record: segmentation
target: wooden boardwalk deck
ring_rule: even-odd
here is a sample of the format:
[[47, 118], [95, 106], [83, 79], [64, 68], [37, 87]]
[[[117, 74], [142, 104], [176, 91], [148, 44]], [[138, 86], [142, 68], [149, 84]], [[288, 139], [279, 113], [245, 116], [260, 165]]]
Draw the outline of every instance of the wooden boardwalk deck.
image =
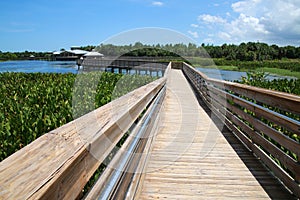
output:
[[161, 115], [160, 126], [153, 143], [147, 166], [146, 172], [143, 177], [144, 181], [137, 199], [230, 199], [234, 198], [253, 199], [289, 199], [294, 198], [290, 194], [271, 174], [231, 133], [224, 131], [220, 132], [207, 114], [199, 104], [193, 92], [181, 71], [172, 69], [170, 72], [167, 84], [167, 91]]

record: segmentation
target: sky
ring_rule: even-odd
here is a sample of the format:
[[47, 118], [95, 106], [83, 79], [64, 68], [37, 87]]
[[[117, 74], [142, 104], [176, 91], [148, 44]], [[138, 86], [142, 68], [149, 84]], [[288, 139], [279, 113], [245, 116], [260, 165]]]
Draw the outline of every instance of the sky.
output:
[[67, 49], [71, 46], [99, 45], [108, 39], [125, 31], [147, 27], [154, 27], [173, 30], [189, 37], [198, 45], [204, 44], [221, 45], [225, 43], [230, 44], [239, 44], [243, 42], [264, 42], [270, 44], [300, 46], [300, 0], [294, 0], [179, 0], [55, 0], [0, 0], [0, 51], [54, 51], [63, 48]]

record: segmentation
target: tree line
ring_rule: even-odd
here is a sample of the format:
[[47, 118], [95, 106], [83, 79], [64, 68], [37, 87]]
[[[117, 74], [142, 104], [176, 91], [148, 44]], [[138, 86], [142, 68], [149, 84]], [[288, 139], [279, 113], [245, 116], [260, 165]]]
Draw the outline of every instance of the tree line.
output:
[[0, 61], [15, 60], [26, 60], [32, 58], [49, 59], [51, 58], [51, 53], [47, 52], [34, 52], [30, 51], [18, 52], [4, 52], [0, 51]]
[[[222, 58], [228, 60], [251, 61], [278, 60], [285, 58], [290, 59], [295, 59], [300, 58], [300, 47], [291, 46], [287, 46], [281, 47], [275, 44], [271, 45], [264, 43], [258, 42], [254, 42], [242, 43], [238, 45], [232, 44], [224, 44], [220, 46], [208, 45], [202, 44], [200, 47], [195, 44], [169, 44], [163, 45], [159, 44], [155, 45], [146, 45], [138, 42], [133, 45], [128, 45], [118, 46], [110, 44], [102, 44], [94, 48], [105, 55], [115, 55], [138, 56], [151, 56], [155, 57], [176, 56], [176, 55], [194, 57], [206, 57], [207, 53], [211, 58]], [[88, 46], [88, 48], [82, 47], [82, 49], [87, 50], [91, 49], [91, 46]]]
[[[212, 58], [221, 58], [226, 60], [247, 61], [281, 60], [285, 58], [290, 59], [296, 59], [300, 58], [300, 47], [290, 46], [285, 46], [281, 47], [275, 44], [271, 45], [259, 42], [254, 42], [242, 43], [238, 45], [232, 44], [224, 44], [220, 46], [209, 45], [203, 44], [199, 46], [195, 44], [164, 44], [148, 45], [138, 42], [134, 44], [120, 46], [109, 44], [102, 44], [98, 46], [89, 45], [80, 47], [80, 49], [90, 51], [94, 49], [108, 56], [118, 56], [122, 55], [129, 56], [133, 56], [166, 57], [182, 56], [195, 57], [207, 57], [208, 55]], [[31, 56], [47, 59], [51, 56], [51, 52], [31, 52], [27, 51], [23, 52], [0, 52], [0, 60], [16, 60], [27, 59]]]

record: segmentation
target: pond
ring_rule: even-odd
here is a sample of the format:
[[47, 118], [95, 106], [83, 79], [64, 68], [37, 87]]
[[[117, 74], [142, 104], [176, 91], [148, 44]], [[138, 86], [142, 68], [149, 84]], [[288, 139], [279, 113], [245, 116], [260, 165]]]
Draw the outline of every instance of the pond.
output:
[[21, 72], [30, 73], [34, 72], [49, 73], [77, 73], [78, 66], [77, 66], [75, 61], [35, 61], [25, 60], [23, 61], [10, 61], [0, 62], [0, 72]]
[[[225, 80], [230, 81], [241, 80], [241, 78], [242, 76], [247, 77], [247, 73], [245, 72], [235, 71], [231, 71], [223, 70], [212, 68], [195, 68], [199, 71], [205, 74], [209, 77], [211, 78]], [[266, 77], [268, 80], [281, 79], [288, 78], [286, 79], [290, 79], [293, 77], [289, 77], [270, 74]]]
[[[30, 73], [34, 72], [49, 73], [77, 73], [78, 67], [75, 61], [39, 61], [26, 60], [22, 61], [10, 61], [0, 62], [0, 72], [21, 72]], [[202, 72], [211, 78], [226, 80], [231, 81], [237, 80], [241, 80], [241, 77], [247, 75], [246, 72], [232, 71], [221, 70], [217, 69], [203, 68], [195, 68]], [[270, 80], [282, 78], [286, 78], [290, 79], [292, 77], [285, 77], [273, 75], [270, 75], [266, 78]]]
[[[38, 72], [43, 73], [74, 73], [74, 74], [78, 73], [78, 65], [76, 65], [76, 61], [41, 61], [26, 60], [22, 61], [10, 61], [0, 62], [0, 73], [3, 72], [17, 72], [34, 73]], [[150, 74], [150, 71], [141, 71], [140, 73], [141, 75]], [[129, 70], [128, 73], [131, 74], [135, 74], [135, 70]], [[162, 76], [162, 72], [157, 72], [157, 76], [160, 77]], [[122, 69], [121, 72], [123, 74], [127, 74], [126, 70]], [[114, 69], [114, 74], [120, 72], [116, 69]], [[105, 70], [102, 68], [98, 68], [98, 70]], [[107, 70], [112, 70], [112, 69], [108, 67]], [[94, 70], [96, 69], [91, 69]]]

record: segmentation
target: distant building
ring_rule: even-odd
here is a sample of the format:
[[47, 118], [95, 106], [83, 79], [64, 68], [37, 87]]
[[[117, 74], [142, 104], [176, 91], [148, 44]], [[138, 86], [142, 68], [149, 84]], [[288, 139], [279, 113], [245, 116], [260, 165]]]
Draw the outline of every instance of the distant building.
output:
[[101, 58], [105, 56], [104, 55], [98, 52], [94, 51], [90, 52], [89, 52], [85, 54], [77, 60], [77, 65], [80, 66], [81, 66], [84, 60], [88, 59], [88, 60]]
[[73, 50], [57, 51], [53, 52], [52, 57], [53, 55], [53, 60], [62, 61], [75, 61], [84, 55], [88, 53], [88, 51], [86, 51], [78, 49], [74, 49], [74, 46], [73, 48], [72, 46]]
[[60, 55], [61, 52], [62, 54], [62, 51], [55, 51], [51, 54], [55, 55], [53, 56]]
[[100, 57], [104, 57], [104, 55], [98, 52], [95, 51], [89, 52], [82, 56], [85, 58], [87, 57], [90, 58], [95, 58], [95, 59]]
[[56, 51], [52, 52], [52, 58], [53, 60], [62, 61], [79, 61], [79, 59], [89, 58], [90, 59], [95, 59], [101, 57], [105, 56], [104, 55], [98, 52], [94, 51], [91, 52], [79, 49], [82, 47], [77, 46], [73, 46], [69, 49], [71, 50], [66, 50]]
[[34, 55], [30, 55], [29, 58], [29, 60], [35, 60], [35, 56]]

